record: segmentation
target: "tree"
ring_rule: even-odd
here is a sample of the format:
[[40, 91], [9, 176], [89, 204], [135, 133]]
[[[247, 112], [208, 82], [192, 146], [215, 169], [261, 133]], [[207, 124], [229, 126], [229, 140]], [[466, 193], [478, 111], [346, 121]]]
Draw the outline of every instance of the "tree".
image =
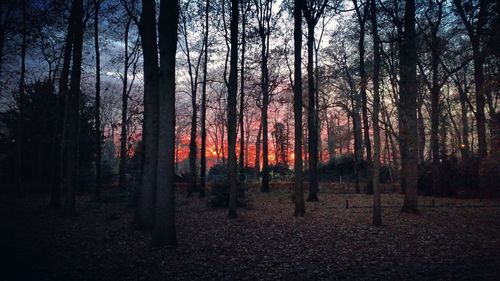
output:
[[294, 136], [295, 140], [294, 145], [294, 168], [295, 172], [294, 195], [295, 206], [294, 211], [294, 216], [298, 216], [303, 217], [305, 213], [305, 209], [303, 193], [303, 175], [302, 152], [302, 73], [301, 69], [302, 39], [302, 12], [304, 5], [304, 0], [295, 0], [294, 11], [293, 10], [294, 18], [294, 82], [293, 86], [294, 94]]
[[308, 113], [308, 141], [309, 163], [309, 191], [307, 201], [318, 201], [317, 193], [318, 191], [317, 170], [318, 160], [318, 126], [316, 116], [315, 88], [314, 69], [314, 42], [315, 38], [314, 31], [315, 27], [327, 6], [328, 0], [324, 0], [320, 1], [310, 1], [303, 5], [304, 18], [306, 19], [308, 33], [307, 34], [308, 62], [307, 60], [308, 84], [308, 105], [307, 109]]
[[[7, 38], [9, 28], [12, 23], [13, 16], [13, 11], [16, 5], [16, 1], [3, 1], [0, 4], [0, 81], [2, 81], [2, 70], [4, 55], [5, 55], [4, 48], [6, 41], [5, 39]], [[0, 90], [0, 95], [1, 97], [2, 90]]]
[[101, 68], [100, 63], [99, 36], [99, 12], [102, 0], [93, 0], [94, 8], [94, 36], [95, 58], [96, 75], [95, 88], [95, 110], [94, 114], [95, 118], [96, 138], [97, 149], [95, 161], [96, 176], [95, 189], [95, 199], [99, 200], [100, 196], [101, 186], [101, 158], [102, 150], [101, 129], [100, 110], [101, 98], [100, 96], [101, 92], [100, 87], [101, 83], [100, 78], [100, 72]]
[[244, 1], [240, 1], [242, 11], [241, 12], [242, 19], [241, 52], [241, 57], [240, 80], [240, 96], [239, 113], [238, 120], [240, 132], [240, 137], [239, 160], [238, 160], [240, 175], [240, 182], [244, 179], [243, 171], [244, 173], [244, 157], [246, 149], [245, 148], [245, 138], [244, 121], [245, 99], [245, 63], [246, 41], [246, 29], [247, 15], [251, 8], [250, 1]]
[[207, 135], [206, 130], [206, 124], [207, 102], [207, 83], [208, 61], [208, 48], [209, 26], [209, 14], [210, 2], [211, 1], [207, 0], [205, 5], [205, 24], [204, 43], [205, 51], [204, 49], [203, 68], [202, 97], [201, 104], [200, 120], [201, 132], [201, 141], [200, 170], [200, 179], [201, 183], [199, 197], [205, 197], [206, 181], [206, 139]]
[[179, 5], [178, 1], [162, 0], [160, 3], [160, 12], [158, 28], [159, 32], [160, 70], [160, 78], [159, 87], [160, 91], [159, 100], [159, 122], [157, 176], [157, 185], [155, 197], [155, 208], [154, 217], [153, 240], [156, 245], [164, 245], [175, 246], [177, 243], [175, 225], [175, 187], [174, 183], [175, 173], [175, 61], [177, 45], [177, 31], [179, 19]]
[[[202, 45], [197, 58], [193, 58], [193, 55], [189, 40], [189, 34], [188, 27], [193, 29], [192, 25], [187, 26], [189, 8], [190, 1], [186, 2], [181, 11], [181, 32], [184, 39], [184, 45], [180, 46], [186, 56], [190, 86], [191, 102], [192, 113], [191, 118], [191, 125], [189, 147], [189, 160], [190, 182], [188, 189], [188, 197], [190, 197], [193, 192], [197, 190], [197, 168], [196, 161], [198, 149], [197, 146], [197, 117], [198, 107], [197, 98], [198, 88], [199, 70], [205, 47]], [[204, 35], [203, 40], [203, 44], [207, 43]]]
[[403, 44], [400, 53], [400, 96], [401, 134], [402, 138], [401, 142], [402, 172], [405, 178], [405, 197], [402, 212], [413, 213], [418, 213], [417, 189], [418, 175], [418, 156], [417, 129], [416, 110], [417, 106], [416, 101], [417, 96], [416, 65], [417, 55], [415, 33], [415, 0], [408, 0], [405, 4]]
[[268, 129], [268, 121], [269, 91], [269, 69], [268, 69], [270, 33], [270, 25], [272, 13], [272, 8], [274, 1], [269, 1], [255, 0], [255, 4], [258, 27], [258, 32], [261, 42], [261, 81], [262, 103], [261, 113], [262, 131], [262, 146], [263, 160], [262, 179], [261, 192], [269, 192], [269, 160], [268, 156], [269, 152]]
[[[19, 112], [20, 116], [24, 116], [24, 107], [25, 91], [24, 93], [26, 70], [26, 63], [27, 41], [27, 5], [26, 1], [22, 1], [21, 5], [22, 7], [22, 29], [21, 58], [21, 67], [18, 93], [20, 102], [19, 103]], [[18, 156], [16, 160], [17, 166], [17, 176], [18, 194], [22, 196], [23, 190], [23, 161], [22, 156], [24, 137], [24, 125], [23, 118], [19, 118], [18, 122], [17, 133], [17, 143], [16, 141], [17, 154]]]
[[67, 132], [67, 138], [65, 142], [66, 146], [66, 177], [64, 181], [65, 193], [65, 198], [63, 208], [63, 215], [68, 216], [72, 216], [76, 215], [75, 204], [75, 189], [77, 185], [78, 138], [79, 126], [79, 113], [81, 72], [82, 58], [83, 32], [83, 0], [75, 0], [72, 5], [71, 18], [74, 29], [71, 36], [73, 36], [72, 59], [70, 86], [66, 101], [65, 110], [66, 120], [65, 124]]
[[229, 212], [228, 215], [229, 218], [237, 218], [236, 208], [237, 186], [236, 143], [236, 120], [237, 116], [236, 111], [237, 87], [237, 82], [238, 44], [238, 0], [231, 0], [231, 11], [230, 34], [230, 66], [229, 81], [227, 105], [227, 121], [228, 151], [228, 171], [230, 187]]
[[144, 84], [144, 109], [143, 132], [142, 136], [144, 159], [143, 168], [138, 196], [138, 206], [135, 218], [135, 222], [139, 228], [148, 229], [153, 227], [154, 207], [156, 189], [158, 156], [159, 114], [159, 77], [158, 54], [156, 27], [156, 8], [154, 0], [143, 0], [139, 28], [143, 52]]
[[[120, 151], [119, 174], [119, 185], [121, 189], [125, 188], [125, 175], [127, 167], [127, 162], [128, 158], [127, 149], [129, 122], [128, 104], [130, 97], [130, 93], [135, 79], [139, 48], [139, 40], [135, 40], [132, 46], [132, 50], [129, 50], [129, 42], [131, 25], [134, 17], [129, 13], [126, 20], [124, 34], [124, 50], [123, 73], [121, 77], [122, 81], [122, 100], [121, 119], [120, 142]], [[133, 77], [129, 84], [128, 82], [129, 70], [132, 66]], [[132, 7], [134, 6], [135, 2], [133, 2]]]
[[[357, 192], [359, 190], [359, 171], [363, 155], [362, 143], [364, 139], [364, 145], [366, 149], [367, 167], [367, 174], [369, 179], [371, 176], [372, 154], [368, 120], [367, 97], [366, 89], [367, 85], [367, 79], [365, 63], [365, 25], [368, 18], [369, 5], [368, 1], [360, 4], [364, 7], [359, 6], [357, 0], [353, 0], [360, 29], [359, 34], [358, 48], [359, 50], [359, 58], [360, 92], [363, 124], [363, 131], [364, 137], [361, 136], [361, 127], [359, 113], [359, 97], [355, 97], [355, 103], [353, 115], [353, 123], [355, 139], [354, 144], [355, 151], [354, 155], [356, 164], [355, 168], [357, 176], [356, 183]], [[368, 179], [367, 190], [370, 194], [371, 191], [370, 182]], [[364, 11], [360, 11], [362, 7]]]
[[[442, 84], [440, 84], [438, 79], [441, 48], [438, 34], [443, 15], [443, 0], [437, 0], [436, 2], [430, 1], [425, 14], [430, 28], [429, 41], [431, 56], [431, 61], [432, 77], [430, 83], [425, 75], [423, 75], [431, 94], [431, 141], [432, 163], [432, 194], [436, 195], [440, 194], [440, 175], [439, 138], [439, 124], [441, 112], [440, 99], [440, 95]], [[429, 14], [435, 11], [435, 18], [431, 18]]]
[[[484, 86], [484, 53], [481, 47], [481, 43], [484, 36], [485, 26], [487, 22], [488, 6], [488, 0], [479, 0], [478, 10], [477, 14], [475, 13], [476, 9], [470, 6], [467, 10], [470, 14], [467, 13], [462, 0], [452, 0], [463, 23], [466, 28], [469, 39], [472, 46], [474, 69], [475, 93], [475, 97], [476, 107], [475, 114], [477, 125], [479, 155], [483, 158], [487, 156], [486, 125], [484, 107], [485, 107]], [[472, 3], [467, 2], [468, 5], [472, 5]]]
[[382, 225], [381, 212], [381, 202], [379, 186], [380, 149], [380, 133], [379, 118], [380, 96], [379, 90], [380, 70], [380, 52], [379, 48], [380, 40], [378, 34], [376, 0], [371, 0], [370, 5], [370, 14], [372, 28], [374, 63], [373, 75], [372, 79], [373, 85], [373, 115], [374, 145], [373, 179], [372, 179], [374, 196], [373, 197], [373, 224], [377, 226]]
[[62, 117], [57, 129], [57, 142], [60, 143], [56, 170], [56, 179], [52, 185], [50, 193], [50, 207], [58, 208], [61, 204], [61, 197], [64, 184], [64, 160], [66, 144], [65, 140], [67, 131], [67, 119], [68, 117], [67, 102], [69, 94], [68, 91], [68, 85], [72, 51], [73, 51], [74, 33], [75, 28], [74, 19], [76, 15], [74, 11], [77, 7], [73, 4], [69, 17], [63, 54], [63, 63], [59, 79], [59, 89], [60, 100], [57, 107], [63, 111]]

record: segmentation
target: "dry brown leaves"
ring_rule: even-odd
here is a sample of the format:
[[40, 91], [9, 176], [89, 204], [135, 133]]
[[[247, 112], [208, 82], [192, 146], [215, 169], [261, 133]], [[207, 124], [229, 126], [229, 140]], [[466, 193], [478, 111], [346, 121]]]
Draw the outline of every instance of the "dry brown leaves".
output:
[[[500, 272], [500, 201], [483, 201], [420, 197], [421, 215], [400, 214], [399, 209], [403, 199], [400, 195], [383, 195], [383, 227], [371, 226], [371, 196], [348, 194], [320, 194], [320, 202], [306, 204], [306, 217], [294, 219], [290, 194], [284, 191], [267, 194], [254, 193], [252, 205], [245, 209], [238, 209], [238, 219], [228, 220], [226, 209], [209, 209], [203, 199], [185, 197], [183, 193], [177, 195], [177, 228], [179, 245], [175, 248], [156, 248], [151, 246], [150, 234], [131, 229], [133, 210], [127, 208], [125, 202], [94, 203], [86, 195], [78, 198], [79, 217], [71, 219], [61, 218], [56, 211], [46, 209], [43, 202], [32, 197], [23, 199], [1, 198], [2, 238], [7, 250], [3, 252], [9, 261], [10, 275], [19, 280], [346, 280], [498, 280]], [[349, 200], [349, 209], [345, 208], [345, 200]]]

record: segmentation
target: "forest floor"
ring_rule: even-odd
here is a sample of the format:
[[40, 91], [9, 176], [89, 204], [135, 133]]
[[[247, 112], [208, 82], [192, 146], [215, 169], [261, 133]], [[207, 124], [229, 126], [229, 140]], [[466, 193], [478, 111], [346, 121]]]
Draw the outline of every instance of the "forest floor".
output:
[[[105, 202], [95, 203], [87, 196], [78, 196], [77, 201], [78, 217], [69, 219], [60, 217], [58, 212], [47, 208], [45, 199], [31, 195], [24, 198], [0, 197], [0, 241], [3, 269], [0, 275], [1, 280], [413, 280], [500, 280], [500, 200], [492, 201], [420, 197], [420, 216], [399, 213], [403, 198], [400, 194], [383, 194], [383, 227], [371, 226], [371, 196], [351, 194], [320, 194], [320, 202], [306, 204], [306, 217], [295, 219], [289, 193], [282, 191], [267, 194], [253, 193], [251, 207], [238, 210], [238, 219], [228, 220], [226, 209], [212, 209], [207, 207], [206, 200], [195, 197], [186, 198], [184, 194], [177, 194], [177, 234], [179, 245], [175, 248], [152, 248], [149, 234], [132, 229], [133, 209], [128, 208], [125, 200], [109, 195]], [[346, 199], [350, 206], [346, 210]]]

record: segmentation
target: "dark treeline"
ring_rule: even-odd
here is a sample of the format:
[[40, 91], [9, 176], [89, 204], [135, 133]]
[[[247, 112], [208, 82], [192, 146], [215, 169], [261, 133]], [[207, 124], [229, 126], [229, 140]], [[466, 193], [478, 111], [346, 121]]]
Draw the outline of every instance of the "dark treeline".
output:
[[[136, 208], [135, 227], [152, 232], [155, 243], [173, 245], [177, 243], [175, 227], [175, 183], [185, 181], [187, 196], [197, 193], [202, 197], [211, 190], [207, 170], [222, 166], [227, 179], [229, 218], [237, 218], [238, 190], [245, 182], [258, 181], [262, 192], [269, 192], [273, 181], [286, 178], [293, 181], [294, 216], [305, 216], [305, 201], [321, 201], [320, 188], [323, 181], [351, 181], [357, 193], [365, 192], [374, 195], [373, 224], [381, 225], [380, 182], [397, 182], [405, 196], [402, 212], [418, 213], [418, 195], [491, 197], [500, 195], [496, 182], [500, 171], [499, 122], [498, 102], [500, 95], [500, 2], [491, 0], [464, 1], [460, 0], [401, 1], [397, 0], [306, 0], [263, 1], [259, 0], [167, 1], [137, 0], [5, 1], [0, 6], [0, 158], [2, 190], [21, 195], [33, 191], [50, 194], [50, 205], [69, 217], [76, 214], [76, 193], [89, 192], [99, 201], [103, 191], [115, 188], [131, 196]], [[304, 181], [309, 185], [304, 199]]]

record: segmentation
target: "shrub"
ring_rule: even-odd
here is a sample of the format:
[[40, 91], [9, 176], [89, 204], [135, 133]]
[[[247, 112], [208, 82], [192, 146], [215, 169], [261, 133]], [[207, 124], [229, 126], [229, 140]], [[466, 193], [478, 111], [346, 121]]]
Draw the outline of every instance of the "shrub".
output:
[[[229, 203], [230, 187], [227, 168], [225, 165], [217, 164], [210, 169], [208, 175], [207, 180], [212, 186], [211, 190], [208, 196], [208, 205], [212, 207], [218, 208], [223, 207], [228, 207]], [[238, 207], [248, 206], [249, 202], [249, 197], [247, 193], [247, 189], [245, 185], [238, 181], [237, 186], [237, 192], [236, 203]]]
[[291, 177], [293, 174], [292, 170], [289, 169], [288, 166], [287, 166], [283, 164], [278, 164], [276, 165], [270, 165], [269, 168], [269, 172], [271, 176], [272, 179], [280, 180], [284, 180]]
[[[439, 165], [440, 179], [440, 185], [439, 190], [434, 191], [434, 195], [441, 196], [452, 196], [461, 195], [472, 196], [474, 197], [479, 195], [479, 186], [480, 182], [479, 177], [479, 158], [473, 157], [459, 162], [456, 158], [452, 157], [451, 158], [442, 160]], [[425, 195], [433, 195], [432, 184], [432, 165], [429, 161], [419, 166], [419, 170], [418, 189], [420, 194]]]

